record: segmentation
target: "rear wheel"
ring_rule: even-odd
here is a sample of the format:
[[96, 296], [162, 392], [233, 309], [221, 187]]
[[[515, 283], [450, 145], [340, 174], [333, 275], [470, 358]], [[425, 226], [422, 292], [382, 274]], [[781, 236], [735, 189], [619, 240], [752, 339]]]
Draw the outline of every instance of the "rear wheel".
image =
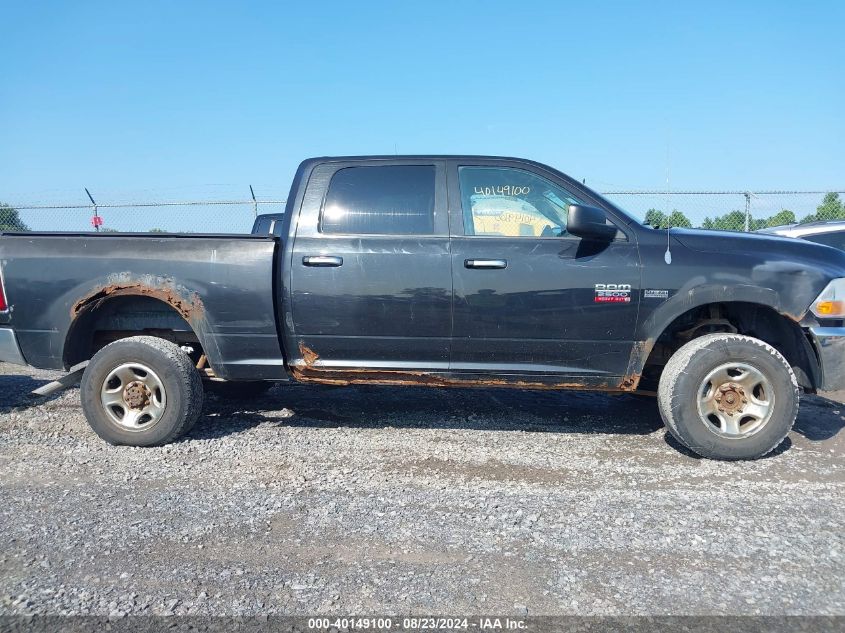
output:
[[81, 400], [84, 413], [92, 429], [104, 440], [114, 445], [153, 446], [168, 443], [183, 435], [193, 426], [201, 411], [203, 403], [203, 388], [200, 376], [189, 357], [176, 344], [155, 337], [138, 336], [119, 340], [101, 349], [93, 358], [85, 370], [81, 385]]
[[753, 459], [761, 457], [775, 449], [790, 431], [797, 416], [799, 401], [799, 389], [796, 378], [789, 364], [779, 352], [766, 343], [753, 337], [731, 334], [709, 334], [696, 339], [680, 348], [670, 359], [661, 375], [658, 393], [658, 403], [662, 417], [671, 434], [689, 449], [705, 457], [728, 460]]

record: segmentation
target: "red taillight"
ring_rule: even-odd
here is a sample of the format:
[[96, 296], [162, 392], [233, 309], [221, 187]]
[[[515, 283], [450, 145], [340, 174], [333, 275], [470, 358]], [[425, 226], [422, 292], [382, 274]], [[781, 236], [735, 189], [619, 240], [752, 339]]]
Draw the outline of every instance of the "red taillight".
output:
[[2, 282], [2, 275], [0, 275], [0, 312], [5, 311], [8, 309]]

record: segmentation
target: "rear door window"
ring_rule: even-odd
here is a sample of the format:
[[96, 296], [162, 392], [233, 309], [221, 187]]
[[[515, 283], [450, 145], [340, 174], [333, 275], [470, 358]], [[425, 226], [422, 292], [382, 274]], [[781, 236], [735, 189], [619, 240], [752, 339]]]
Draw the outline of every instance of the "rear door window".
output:
[[321, 232], [332, 234], [356, 234], [429, 235], [434, 233], [435, 185], [435, 165], [386, 165], [353, 167], [339, 169], [332, 177], [322, 209], [320, 225]]

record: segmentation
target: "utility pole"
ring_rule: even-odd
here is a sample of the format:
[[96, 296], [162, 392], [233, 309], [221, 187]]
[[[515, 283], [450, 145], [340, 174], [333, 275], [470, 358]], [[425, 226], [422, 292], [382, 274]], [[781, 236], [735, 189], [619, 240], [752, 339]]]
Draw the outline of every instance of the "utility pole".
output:
[[99, 216], [97, 203], [95, 201], [87, 188], [84, 188], [85, 191], [92, 204], [92, 217], [91, 222], [96, 232], [100, 232], [100, 228], [103, 223], [103, 219]]
[[253, 202], [254, 218], [257, 218], [258, 212], [258, 203], [256, 199], [252, 185], [249, 185], [249, 187]]
[[750, 216], [751, 192], [745, 192], [744, 195], [746, 200], [745, 211], [745, 226], [744, 228], [745, 232], [750, 232]]

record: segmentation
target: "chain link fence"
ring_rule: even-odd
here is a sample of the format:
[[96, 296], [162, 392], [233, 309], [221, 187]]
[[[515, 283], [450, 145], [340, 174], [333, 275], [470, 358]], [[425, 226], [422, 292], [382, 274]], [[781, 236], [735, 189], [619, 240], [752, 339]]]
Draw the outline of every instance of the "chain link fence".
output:
[[673, 192], [643, 191], [610, 191], [603, 193], [607, 198], [640, 219], [663, 228], [667, 226], [743, 231], [753, 231], [768, 227], [825, 220], [845, 219], [845, 210], [841, 198], [844, 191], [840, 189], [809, 191], [683, 191]]
[[[243, 233], [250, 231], [255, 216], [262, 213], [282, 213], [285, 202], [282, 197], [255, 197], [250, 187], [250, 198], [172, 200], [168, 201], [133, 200], [117, 195], [101, 201], [88, 194], [88, 200], [74, 203], [26, 203], [0, 204], [0, 230], [11, 231], [31, 230], [39, 231], [164, 232]], [[845, 218], [845, 206], [842, 201], [843, 189], [812, 191], [682, 191], [674, 192], [644, 191], [608, 191], [603, 194], [622, 208], [654, 226], [690, 227], [742, 231], [752, 231], [767, 227], [794, 223]]]
[[249, 233], [256, 215], [263, 213], [280, 213], [284, 211], [285, 200], [199, 200], [195, 201], [139, 202], [90, 205], [20, 205], [0, 207], [0, 230], [11, 231], [135, 232], [222, 233]]
[[142, 190], [114, 189], [44, 190], [29, 200], [11, 200], [0, 194], [0, 230], [64, 231], [83, 232], [139, 232], [248, 233], [251, 229], [255, 216], [264, 213], [283, 213], [287, 191], [274, 185], [236, 186], [225, 184], [208, 184], [199, 186], [179, 186]]

